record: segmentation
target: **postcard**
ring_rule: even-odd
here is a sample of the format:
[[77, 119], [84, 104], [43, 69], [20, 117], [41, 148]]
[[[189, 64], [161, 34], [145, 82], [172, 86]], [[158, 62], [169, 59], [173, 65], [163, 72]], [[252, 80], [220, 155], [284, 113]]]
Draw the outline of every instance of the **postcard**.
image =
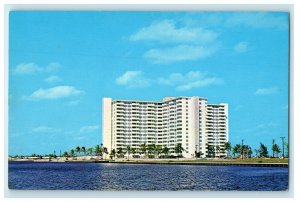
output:
[[148, 190], [184, 191], [285, 191], [289, 189], [289, 48], [289, 12], [231, 11], [184, 11], [54, 11], [9, 11], [9, 28], [8, 145], [8, 187], [12, 190], [67, 190], [132, 191]]

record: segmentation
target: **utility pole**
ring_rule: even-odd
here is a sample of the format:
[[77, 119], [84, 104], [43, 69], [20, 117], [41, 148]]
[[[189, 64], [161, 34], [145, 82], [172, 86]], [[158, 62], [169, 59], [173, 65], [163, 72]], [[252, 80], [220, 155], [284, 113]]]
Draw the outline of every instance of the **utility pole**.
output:
[[244, 153], [243, 142], [244, 140], [242, 138], [242, 143], [241, 147], [242, 153], [242, 161], [244, 158]]
[[282, 140], [282, 157], [284, 160], [284, 141], [285, 137], [280, 137]]

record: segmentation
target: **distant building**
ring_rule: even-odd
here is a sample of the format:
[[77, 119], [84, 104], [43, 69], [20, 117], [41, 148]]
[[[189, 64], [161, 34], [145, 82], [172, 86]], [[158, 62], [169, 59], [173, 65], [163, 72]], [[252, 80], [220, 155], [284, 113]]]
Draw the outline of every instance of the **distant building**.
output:
[[136, 151], [140, 151], [141, 145], [145, 143], [147, 145], [153, 144], [162, 146], [170, 149], [169, 155], [176, 155], [174, 148], [179, 142], [184, 150], [182, 154], [185, 158], [195, 158], [196, 151], [202, 157], [210, 156], [221, 157], [226, 156], [226, 152], [224, 148], [224, 143], [228, 141], [228, 104], [208, 104], [207, 99], [198, 97], [165, 97], [162, 102], [150, 101], [126, 100], [113, 100], [110, 98], [103, 98], [103, 102], [102, 113], [103, 117], [102, 122], [102, 128], [103, 146], [107, 148], [109, 152], [113, 149], [117, 151], [120, 147], [124, 151], [128, 145], [132, 148], [136, 148]]

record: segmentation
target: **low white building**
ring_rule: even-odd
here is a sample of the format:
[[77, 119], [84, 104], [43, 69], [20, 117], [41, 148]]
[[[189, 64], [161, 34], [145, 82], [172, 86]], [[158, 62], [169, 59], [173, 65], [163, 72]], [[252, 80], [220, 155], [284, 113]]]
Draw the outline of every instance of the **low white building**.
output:
[[[150, 145], [151, 144], [159, 145], [170, 148], [170, 155], [176, 155], [174, 149], [179, 142], [184, 150], [182, 154], [185, 158], [195, 158], [195, 153], [200, 152], [202, 157], [212, 154], [217, 157], [222, 157], [226, 155], [224, 147], [224, 143], [228, 141], [228, 104], [208, 104], [207, 99], [198, 97], [165, 97], [162, 102], [153, 101], [123, 100], [113, 100], [110, 98], [103, 98], [102, 113], [102, 137], [103, 146], [107, 148], [109, 152], [113, 149], [117, 150], [121, 147], [125, 152], [127, 145], [139, 152], [142, 144]], [[209, 152], [207, 148], [213, 148], [213, 152]]]

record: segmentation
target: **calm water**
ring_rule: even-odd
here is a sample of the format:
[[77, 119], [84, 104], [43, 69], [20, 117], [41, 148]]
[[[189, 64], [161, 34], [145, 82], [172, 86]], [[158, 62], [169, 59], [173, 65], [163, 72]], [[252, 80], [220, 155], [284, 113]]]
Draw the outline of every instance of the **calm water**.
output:
[[120, 164], [71, 163], [33, 163], [15, 162], [9, 164], [8, 179], [8, 184], [10, 189], [43, 189], [50, 190], [57, 189], [68, 190], [72, 189], [77, 190], [284, 190], [288, 189], [288, 168], [250, 167], [224, 166], [206, 166], [184, 165], [142, 165]]

